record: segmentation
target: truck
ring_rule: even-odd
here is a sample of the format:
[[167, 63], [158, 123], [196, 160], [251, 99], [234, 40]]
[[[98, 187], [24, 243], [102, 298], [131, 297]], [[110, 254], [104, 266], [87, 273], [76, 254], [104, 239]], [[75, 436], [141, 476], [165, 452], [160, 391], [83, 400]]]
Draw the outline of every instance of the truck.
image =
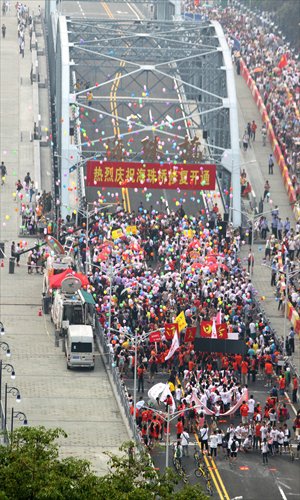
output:
[[95, 303], [92, 295], [82, 288], [81, 280], [70, 274], [64, 278], [59, 289], [55, 292], [51, 309], [51, 320], [54, 324], [56, 332], [59, 336], [65, 336], [69, 325], [88, 325], [94, 328], [95, 326]]
[[95, 366], [95, 359], [94, 340], [92, 327], [88, 325], [68, 325], [65, 341], [65, 350], [67, 367], [68, 369], [75, 368], [89, 368], [93, 370]]

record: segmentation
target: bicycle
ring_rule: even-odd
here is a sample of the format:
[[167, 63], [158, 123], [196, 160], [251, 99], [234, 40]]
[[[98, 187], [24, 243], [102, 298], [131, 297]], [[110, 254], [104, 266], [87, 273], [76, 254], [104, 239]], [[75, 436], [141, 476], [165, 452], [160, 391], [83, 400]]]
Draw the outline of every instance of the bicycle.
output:
[[[211, 497], [213, 494], [213, 490], [209, 469], [200, 454], [198, 460], [197, 464], [197, 468], [194, 472], [195, 476], [199, 478], [203, 477], [205, 479], [206, 483], [206, 487], [207, 491], [210, 495]], [[195, 459], [196, 452], [194, 453], [194, 457]]]
[[187, 475], [180, 461], [181, 460], [174, 456], [173, 459], [173, 464], [175, 468], [176, 471], [184, 483], [185, 484], [187, 484], [188, 480]]

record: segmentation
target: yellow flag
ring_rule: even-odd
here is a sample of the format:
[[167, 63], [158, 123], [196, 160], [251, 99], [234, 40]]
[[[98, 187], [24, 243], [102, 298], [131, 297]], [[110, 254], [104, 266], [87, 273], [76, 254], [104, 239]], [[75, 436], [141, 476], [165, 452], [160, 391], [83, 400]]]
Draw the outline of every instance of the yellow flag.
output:
[[182, 311], [176, 318], [174, 322], [178, 324], [178, 329], [180, 333], [187, 325], [187, 323], [186, 321], [184, 312]]
[[126, 233], [128, 234], [132, 233], [130, 234], [137, 234], [137, 226], [133, 225], [134, 226], [127, 226], [126, 229]]
[[113, 231], [112, 232], [112, 236], [113, 240], [117, 239], [122, 237], [123, 235], [122, 229], [118, 228], [120, 229], [117, 229]]

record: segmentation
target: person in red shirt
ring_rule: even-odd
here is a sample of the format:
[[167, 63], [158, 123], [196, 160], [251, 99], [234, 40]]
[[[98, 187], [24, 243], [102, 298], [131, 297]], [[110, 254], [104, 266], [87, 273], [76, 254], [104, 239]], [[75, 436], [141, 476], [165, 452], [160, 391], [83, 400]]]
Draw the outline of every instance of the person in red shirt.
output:
[[271, 387], [272, 383], [273, 367], [272, 363], [270, 361], [266, 361], [265, 366], [266, 383], [266, 387]]
[[255, 431], [253, 439], [253, 449], [254, 449], [258, 450], [261, 446], [261, 426], [262, 428], [261, 422], [258, 422], [255, 426]]
[[248, 381], [248, 375], [249, 365], [247, 361], [243, 360], [241, 364], [241, 381], [242, 385], [246, 385]]
[[178, 421], [176, 425], [177, 439], [177, 440], [181, 438], [181, 434], [183, 433], [184, 428], [183, 424], [182, 419], [181, 417], [178, 417]]
[[242, 422], [243, 424], [247, 424], [248, 422], [249, 407], [248, 406], [246, 402], [247, 401], [243, 401], [243, 402], [240, 408], [240, 413], [242, 418]]
[[282, 398], [284, 395], [286, 384], [285, 377], [283, 376], [279, 378], [279, 394]]

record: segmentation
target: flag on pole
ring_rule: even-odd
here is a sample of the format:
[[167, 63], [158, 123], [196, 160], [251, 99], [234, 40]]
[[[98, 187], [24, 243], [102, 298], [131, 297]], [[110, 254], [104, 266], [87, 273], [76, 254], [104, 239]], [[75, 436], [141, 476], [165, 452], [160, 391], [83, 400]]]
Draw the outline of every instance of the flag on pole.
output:
[[212, 324], [212, 329], [211, 338], [216, 339], [217, 339], [216, 323], [214, 318]]
[[221, 324], [222, 322], [222, 314], [220, 310], [219, 310], [215, 318], [216, 324], [217, 325]]
[[173, 337], [171, 346], [169, 351], [166, 357], [165, 356], [165, 361], [166, 361], [171, 358], [179, 347], [180, 346], [178, 337], [178, 333], [176, 331]]
[[178, 328], [178, 324], [176, 323], [165, 323], [165, 336], [166, 340], [172, 340], [175, 333], [179, 333]]
[[287, 55], [285, 52], [281, 57], [279, 62], [278, 64], [278, 68], [283, 69], [288, 64]]
[[200, 336], [204, 338], [211, 338], [212, 334], [212, 330], [213, 322], [211, 321], [202, 321], [200, 327]]
[[225, 340], [228, 338], [228, 334], [227, 325], [226, 323], [220, 323], [222, 324], [217, 324], [216, 327], [217, 338], [220, 339]]
[[184, 311], [183, 311], [176, 317], [175, 322], [178, 326], [178, 328], [179, 334], [187, 325], [187, 324], [185, 316]]
[[187, 327], [186, 330], [184, 341], [185, 343], [189, 342], [193, 342], [195, 340], [196, 332], [197, 328], [195, 327]]

